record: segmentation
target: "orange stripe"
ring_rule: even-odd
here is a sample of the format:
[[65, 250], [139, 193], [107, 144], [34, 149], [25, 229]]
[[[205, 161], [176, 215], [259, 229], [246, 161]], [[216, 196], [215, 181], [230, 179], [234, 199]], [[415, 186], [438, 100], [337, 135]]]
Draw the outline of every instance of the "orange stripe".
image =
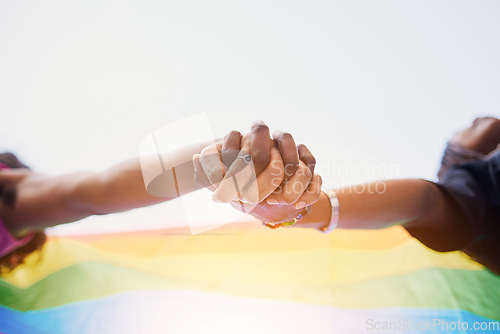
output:
[[[167, 248], [174, 252], [188, 253], [209, 252], [218, 253], [232, 245], [232, 249], [239, 249], [236, 245], [246, 244], [252, 239], [254, 244], [254, 251], [262, 252], [277, 250], [296, 250], [321, 248], [371, 250], [381, 250], [393, 248], [411, 240], [411, 236], [403, 229], [399, 227], [392, 227], [387, 229], [371, 231], [365, 230], [337, 230], [327, 235], [312, 229], [289, 229], [271, 230], [263, 227], [261, 223], [254, 220], [250, 222], [230, 224], [200, 235], [192, 236], [188, 228], [182, 228], [119, 233], [113, 234], [73, 236], [67, 238], [80, 241], [106, 251], [123, 254], [135, 254], [134, 248], [141, 249], [150, 248], [152, 252]], [[220, 243], [215, 238], [223, 238], [224, 242]], [[59, 237], [51, 237], [55, 240]]]

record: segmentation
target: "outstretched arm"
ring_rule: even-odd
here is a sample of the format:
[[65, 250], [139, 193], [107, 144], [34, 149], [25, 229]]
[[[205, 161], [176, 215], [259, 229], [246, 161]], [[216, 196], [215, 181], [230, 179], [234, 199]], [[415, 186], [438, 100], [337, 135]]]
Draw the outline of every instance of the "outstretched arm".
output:
[[[470, 226], [461, 210], [448, 194], [439, 186], [429, 181], [418, 179], [400, 179], [366, 184], [343, 188], [336, 191], [340, 204], [338, 227], [346, 229], [375, 229], [388, 227], [394, 225], [401, 225], [413, 236], [432, 249], [439, 251], [448, 251], [461, 249], [470, 242], [472, 235]], [[311, 213], [302, 220], [296, 226], [321, 228], [327, 225], [330, 219], [331, 209], [328, 197], [324, 193], [313, 207]]]
[[21, 169], [1, 170], [0, 175], [0, 183], [7, 188], [15, 189], [15, 201], [9, 205], [0, 203], [0, 215], [10, 230], [14, 232], [27, 228], [36, 229], [75, 221], [93, 215], [99, 215], [119, 212], [160, 203], [201, 188], [194, 180], [194, 171], [191, 160], [192, 154], [199, 152], [210, 143], [199, 143], [162, 156], [163, 163], [168, 173], [173, 167], [178, 168], [178, 180], [182, 190], [178, 195], [168, 187], [173, 186], [164, 182], [158, 186], [166, 189], [167, 195], [163, 194], [159, 195], [146, 188], [143, 176], [143, 170], [155, 169], [158, 164], [158, 155], [153, 159], [142, 159], [136, 158], [122, 162], [102, 172], [80, 172], [57, 176], [45, 175], [33, 172], [28, 169]]
[[[161, 155], [161, 164], [158, 156], [136, 158], [118, 164], [102, 172], [81, 172], [58, 176], [52, 176], [35, 173], [27, 169], [4, 170], [0, 172], [0, 184], [15, 190], [16, 199], [10, 206], [0, 202], [0, 215], [10, 230], [14, 232], [25, 229], [34, 229], [72, 222], [93, 215], [100, 215], [119, 212], [160, 203], [199, 189], [204, 186], [195, 182], [192, 156], [211, 143], [200, 143], [200, 144], [183, 147], [177, 151]], [[274, 164], [269, 167], [271, 139], [265, 140], [269, 135], [267, 127], [261, 122], [256, 122], [252, 127], [251, 133], [247, 136], [252, 149], [257, 175], [266, 170], [274, 176], [284, 168]], [[240, 145], [239, 138], [235, 136], [235, 144]], [[159, 164], [163, 170], [158, 171]]]
[[75, 221], [92, 215], [118, 212], [159, 203], [171, 199], [163, 197], [154, 197], [147, 192], [143, 180], [139, 159], [137, 158], [116, 165], [102, 172], [80, 172], [57, 176], [52, 176], [35, 173], [29, 170], [9, 170], [0, 172], [0, 178], [3, 184], [15, 189], [16, 199], [12, 205], [3, 204], [0, 210], [2, 218], [10, 230], [14, 231], [28, 228], [41, 228]]

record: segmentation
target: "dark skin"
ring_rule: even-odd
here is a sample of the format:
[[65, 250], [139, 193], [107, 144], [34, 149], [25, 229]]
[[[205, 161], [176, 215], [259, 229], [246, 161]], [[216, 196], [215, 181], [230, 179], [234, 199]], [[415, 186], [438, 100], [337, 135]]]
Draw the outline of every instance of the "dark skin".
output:
[[485, 154], [488, 154], [494, 150], [500, 142], [500, 120], [493, 117], [482, 117], [475, 119], [471, 126], [457, 133], [451, 140], [451, 142], [459, 144], [466, 148]]
[[[307, 164], [312, 173], [314, 170], [315, 159], [309, 150], [303, 144], [297, 147], [293, 138], [289, 133], [281, 131], [275, 131], [273, 134], [273, 140], [277, 143], [285, 168], [284, 180], [288, 179], [297, 171], [299, 163], [299, 158]], [[270, 137], [270, 131], [267, 125], [261, 121], [257, 121], [252, 124], [250, 144], [250, 151], [257, 175], [261, 174], [270, 162], [270, 153], [273, 143]], [[243, 137], [239, 131], [231, 131], [225, 137], [223, 142], [222, 151], [223, 162], [228, 166], [232, 164], [236, 157], [237, 153], [241, 148], [241, 141]]]
[[[473, 232], [470, 224], [461, 210], [448, 194], [434, 183], [423, 180], [385, 180], [386, 190], [383, 194], [354, 193], [345, 188], [337, 193], [341, 204], [339, 227], [344, 228], [380, 228], [400, 223], [410, 234], [432, 249], [439, 251], [450, 251], [462, 249], [472, 241]], [[500, 120], [492, 117], [477, 118], [471, 126], [456, 134], [451, 141], [467, 148], [488, 154], [500, 144]], [[314, 217], [307, 217], [300, 225], [304, 227], [320, 227], [327, 222], [328, 213]], [[314, 205], [320, 206], [326, 200], [323, 198]], [[323, 208], [328, 207], [323, 204]]]
[[[152, 196], [145, 190], [138, 158], [120, 164], [100, 173], [77, 173], [52, 177], [21, 169], [0, 172], [0, 182], [17, 189], [17, 198], [15, 207], [0, 206], [0, 214], [11, 231], [21, 236], [26, 229], [34, 229], [75, 221], [91, 215], [118, 212], [159, 203], [171, 199]], [[468, 223], [458, 207], [445, 192], [431, 182], [423, 180], [385, 180], [386, 188], [382, 194], [361, 193], [348, 188], [336, 190], [341, 204], [339, 228], [380, 228], [400, 224], [427, 246], [439, 251], [458, 250], [470, 242], [472, 234]], [[297, 207], [304, 195], [314, 209], [296, 226], [303, 227], [322, 228], [329, 224], [331, 212], [330, 202], [324, 193], [320, 195], [321, 179], [314, 171], [315, 160], [306, 146], [296, 146], [292, 136], [282, 132], [275, 132], [271, 140], [268, 127], [257, 121], [252, 127], [251, 133], [244, 136], [237, 132], [231, 132], [221, 145], [221, 156], [227, 166], [234, 162], [234, 153], [226, 151], [236, 151], [245, 145], [253, 160], [257, 176], [265, 175], [273, 161], [281, 161], [283, 173], [277, 176], [281, 183], [250, 213], [259, 219], [274, 222], [289, 220], [304, 210]], [[500, 120], [489, 117], [476, 120], [473, 125], [455, 136], [452, 140], [467, 148], [487, 154], [500, 143]], [[298, 191], [289, 185], [302, 184]], [[269, 204], [273, 198], [278, 203]]]
[[[384, 192], [374, 193], [368, 190], [376, 187], [376, 183], [363, 185], [363, 191], [359, 191], [360, 187], [348, 187], [336, 190], [340, 204], [340, 211], [339, 228], [372, 229], [383, 228], [394, 225], [401, 225], [425, 245], [437, 251], [451, 251], [461, 249], [470, 243], [473, 237], [473, 232], [470, 224], [458, 205], [454, 201], [441, 187], [429, 181], [418, 179], [384, 180]], [[484, 154], [488, 154], [500, 144], [500, 120], [492, 117], [477, 118], [471, 126], [456, 134], [451, 141], [470, 149], [475, 150]], [[285, 221], [293, 217], [298, 212], [292, 204], [281, 203], [274, 205], [262, 203], [249, 213], [261, 220], [274, 222]], [[329, 200], [326, 194], [321, 194], [320, 199], [313, 204], [311, 213], [298, 223], [296, 227], [322, 228], [328, 225], [331, 217], [331, 208]], [[314, 158], [307, 149], [299, 147], [297, 151], [301, 161], [308, 161], [310, 169], [314, 168]], [[291, 140], [277, 134], [274, 139], [281, 139], [282, 145], [291, 145]], [[305, 157], [301, 157], [301, 152], [306, 153]], [[284, 180], [284, 186], [289, 181]], [[309, 184], [304, 184], [305, 189]], [[237, 205], [233, 206], [238, 209]]]
[[[0, 216], [11, 233], [17, 237], [22, 237], [32, 230], [36, 230], [55, 225], [73, 222], [94, 215], [103, 215], [147, 206], [167, 201], [174, 197], [157, 196], [146, 190], [141, 169], [141, 163], [138, 158], [120, 163], [102, 172], [80, 172], [56, 176], [40, 174], [25, 168], [5, 170], [0, 171], [0, 183], [2, 187], [0, 206]], [[276, 161], [283, 161], [292, 166], [299, 166], [297, 149], [286, 133], [273, 141], [269, 135], [269, 129], [261, 122], [254, 122], [250, 133], [245, 135], [246, 141], [251, 143], [249, 149], [261, 184], [266, 184], [265, 172], [271, 160], [270, 148], [275, 147], [274, 157]], [[165, 158], [165, 163], [171, 163], [173, 167], [178, 159], [177, 176], [183, 171], [184, 182], [181, 195], [202, 188], [194, 180], [193, 164], [189, 161], [192, 154], [185, 158], [187, 148], [182, 148], [179, 152]], [[228, 166], [234, 161], [235, 157], [233, 148], [239, 150], [243, 137], [239, 132], [231, 132], [226, 137], [224, 151], [232, 151], [224, 159]], [[24, 256], [15, 253], [8, 258], [14, 268]], [[308, 161], [314, 158], [303, 148], [301, 158]], [[285, 175], [279, 164], [271, 171], [277, 175]], [[317, 187], [317, 197], [321, 187]], [[291, 212], [298, 211], [292, 207]], [[281, 147], [281, 152], [276, 148]], [[293, 172], [293, 167], [288, 170]]]
[[[76, 221], [92, 215], [103, 215], [156, 204], [170, 200], [173, 197], [160, 197], [151, 195], [145, 188], [140, 162], [138, 158], [120, 163], [102, 172], [79, 172], [55, 176], [40, 174], [28, 169], [16, 169], [4, 170], [0, 172], [0, 183], [7, 189], [15, 189], [16, 197], [14, 205], [7, 205], [3, 202], [0, 203], [0, 215], [9, 230], [17, 236], [21, 236], [32, 230]], [[256, 122], [252, 125], [251, 132], [245, 135], [245, 142], [250, 143], [248, 150], [251, 154], [259, 178], [271, 161], [270, 148], [276, 146], [281, 149], [275, 152], [277, 159], [293, 166], [299, 166], [297, 150], [291, 136], [284, 134], [274, 141], [270, 137], [268, 127], [262, 122]], [[224, 140], [226, 150], [235, 147], [239, 150], [243, 137], [239, 132], [231, 132]], [[186, 164], [188, 179], [185, 193], [202, 188], [194, 183], [193, 167], [190, 163]], [[165, 159], [175, 160], [176, 156], [171, 155]], [[179, 158], [181, 162], [190, 160], [192, 154], [187, 159]], [[307, 154], [303, 154], [304, 160], [311, 159]], [[185, 153], [181, 149], [179, 155]], [[232, 157], [228, 157], [228, 165]], [[279, 171], [279, 165], [275, 169]]]
[[[264, 214], [261, 218], [272, 221], [279, 221], [290, 220], [303, 211], [304, 207], [317, 201], [320, 195], [321, 187], [321, 179], [319, 175], [313, 173], [315, 163], [315, 159], [307, 147], [303, 145], [296, 146], [294, 139], [290, 134], [282, 131], [275, 131], [272, 139], [268, 127], [261, 120], [252, 124], [252, 134], [241, 135], [238, 131], [230, 131], [225, 137], [222, 143], [208, 148], [199, 156], [195, 156], [193, 160], [197, 171], [196, 175], [198, 183], [207, 184], [210, 189], [214, 191], [214, 200], [225, 203], [229, 202], [236, 208], [245, 212], [251, 211], [255, 217], [260, 211]], [[257, 174], [258, 192], [259, 197], [251, 198], [245, 197], [244, 189], [236, 189], [232, 182], [226, 183], [222, 180], [236, 175], [231, 172], [241, 173], [241, 170], [231, 169], [236, 165], [246, 168], [235, 158], [238, 156], [243, 157], [249, 152]], [[268, 171], [276, 164], [280, 165], [280, 169], [284, 171], [283, 175]], [[245, 204], [239, 203], [236, 195], [238, 191], [243, 191], [243, 199]], [[273, 152], [279, 152], [279, 162], [273, 157]], [[220, 168], [214, 168], [217, 164], [221, 164]], [[240, 186], [246, 184], [246, 180]], [[254, 205], [244, 205], [249, 203]]]

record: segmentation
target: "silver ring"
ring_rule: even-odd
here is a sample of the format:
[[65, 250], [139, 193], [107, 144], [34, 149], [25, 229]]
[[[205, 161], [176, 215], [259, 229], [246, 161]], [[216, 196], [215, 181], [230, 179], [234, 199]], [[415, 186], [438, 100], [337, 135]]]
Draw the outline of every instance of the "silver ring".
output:
[[239, 156], [237, 157], [242, 160], [246, 165], [250, 164], [252, 162], [252, 158], [251, 155], [247, 154], [249, 155]]

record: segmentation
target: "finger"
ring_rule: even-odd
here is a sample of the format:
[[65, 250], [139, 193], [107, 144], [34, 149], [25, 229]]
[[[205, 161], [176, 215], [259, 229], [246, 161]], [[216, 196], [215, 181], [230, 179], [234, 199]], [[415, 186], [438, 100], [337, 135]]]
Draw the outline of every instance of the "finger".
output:
[[293, 138], [289, 133], [281, 131], [275, 131], [273, 134], [273, 138], [278, 144], [279, 150], [282, 157], [284, 168], [285, 173], [284, 178], [286, 180], [292, 176], [296, 171], [299, 165], [299, 159], [297, 149], [295, 142]]
[[313, 175], [314, 173], [314, 169], [316, 164], [316, 160], [310, 151], [305, 145], [301, 144], [297, 145], [299, 159], [303, 161], [307, 166], [310, 170]]
[[252, 124], [251, 131], [252, 135], [251, 140], [250, 150], [252, 157], [256, 174], [257, 175], [261, 174], [265, 170], [268, 165], [270, 161], [271, 152], [271, 147], [272, 141], [270, 137], [270, 132], [268, 126], [262, 121], [257, 121]]
[[202, 150], [199, 160], [201, 164], [202, 168], [211, 184], [217, 186], [222, 180], [225, 173], [227, 169], [222, 161], [221, 154], [222, 144], [215, 144], [209, 146]]
[[240, 150], [241, 146], [241, 142], [242, 136], [240, 132], [236, 131], [230, 131], [224, 138], [221, 154], [223, 162], [227, 168], [233, 163], [237, 156]]
[[244, 151], [247, 153], [245, 154], [250, 154], [251, 150], [251, 145], [252, 133], [247, 133], [241, 137], [241, 146], [240, 151]]
[[200, 154], [194, 154], [193, 157], [194, 174], [195, 180], [199, 185], [204, 187], [212, 191], [212, 192], [215, 191], [216, 187], [211, 184], [209, 180], [204, 171], [199, 159], [200, 159]]
[[307, 188], [303, 194], [299, 198], [294, 205], [296, 209], [299, 209], [305, 207], [314, 203], [320, 198], [321, 193], [322, 179], [320, 175], [314, 174]]
[[307, 188], [312, 177], [312, 174], [306, 165], [300, 160], [297, 170], [294, 175], [284, 182], [284, 184], [270, 195], [266, 201], [270, 204], [294, 204]]
[[[222, 180], [217, 190], [213, 193], [212, 199], [217, 202], [226, 203], [234, 199], [241, 199], [241, 189], [245, 184], [249, 182], [252, 177], [252, 170], [254, 176], [255, 174], [252, 159], [249, 152], [251, 143], [251, 133], [246, 133], [241, 139], [241, 149], [235, 160], [227, 170], [228, 173], [230, 169], [229, 175], [225, 174], [226, 177]], [[250, 160], [251, 166], [242, 173], [242, 172], [246, 167]]]
[[276, 190], [277, 187], [282, 183], [284, 176], [284, 172], [283, 163], [279, 152], [277, 146], [273, 145], [270, 154], [271, 157], [270, 162], [266, 168], [261, 174], [257, 176], [256, 181], [248, 185], [244, 188], [242, 193], [243, 197], [247, 202], [257, 204], [261, 202]]
[[243, 194], [243, 189], [249, 184], [255, 183], [256, 178], [251, 155], [242, 150], [226, 172], [224, 178], [215, 192], [212, 197], [215, 202], [227, 203], [235, 199], [243, 199], [252, 201], [256, 201], [259, 196], [251, 193], [256, 190], [254, 189], [247, 190], [247, 194]]
[[[253, 168], [250, 164], [246, 165], [243, 161], [249, 155], [240, 154], [233, 164], [231, 165], [224, 178], [213, 197], [215, 201], [219, 201], [225, 203], [236, 199], [240, 199], [250, 204], [257, 204], [261, 202], [267, 197], [282, 183], [284, 176], [284, 169], [282, 159], [276, 143], [272, 143], [273, 146], [270, 153], [271, 158], [270, 162], [264, 171], [256, 177]], [[247, 211], [253, 208], [246, 208]], [[233, 177], [233, 182], [229, 181]]]

